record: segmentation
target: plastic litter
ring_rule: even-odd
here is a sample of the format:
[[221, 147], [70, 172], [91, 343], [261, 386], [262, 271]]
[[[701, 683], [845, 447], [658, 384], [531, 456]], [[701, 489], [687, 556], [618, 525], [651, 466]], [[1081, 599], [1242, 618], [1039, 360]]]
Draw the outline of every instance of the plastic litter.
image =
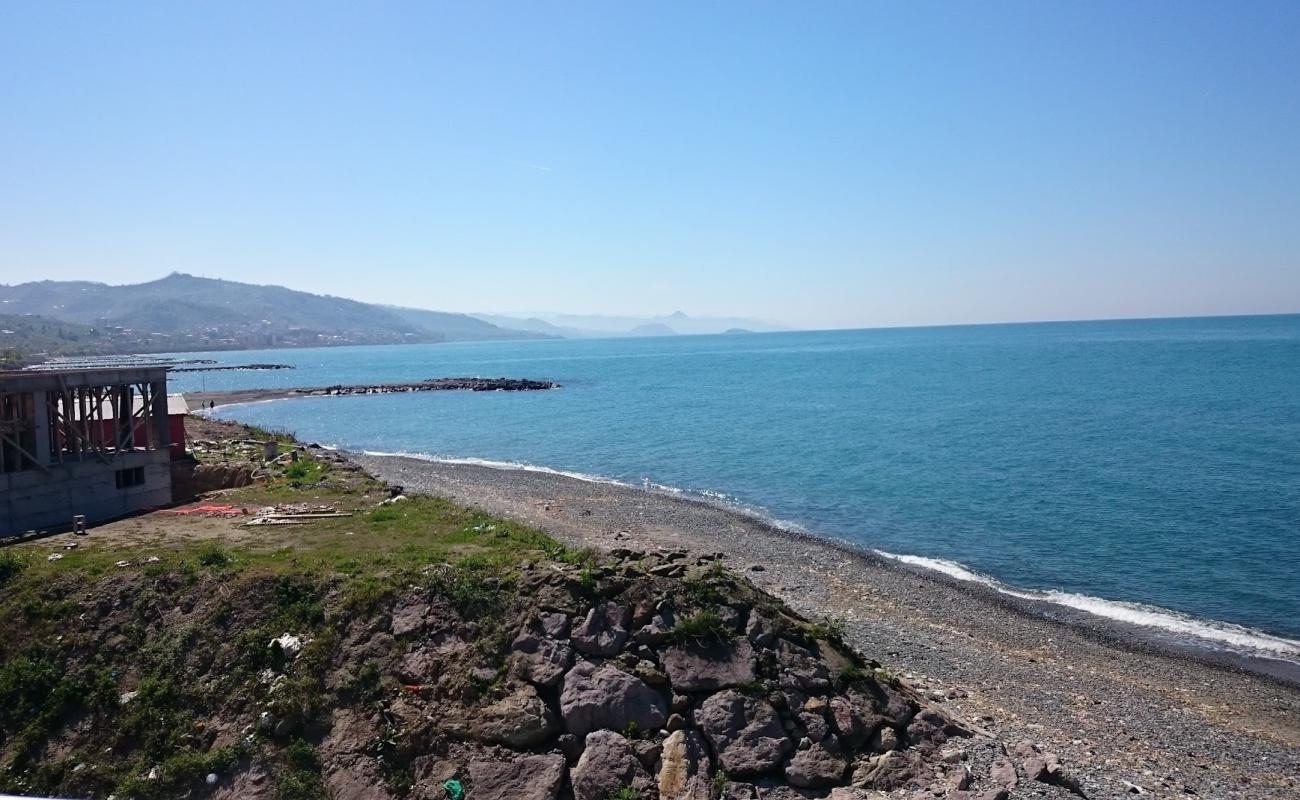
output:
[[462, 784], [458, 781], [454, 779], [449, 779], [443, 783], [443, 788], [447, 796], [448, 800], [464, 800], [465, 793]]
[[63, 559], [64, 557], [63, 553], [55, 553], [48, 556], [47, 560], [52, 562]]

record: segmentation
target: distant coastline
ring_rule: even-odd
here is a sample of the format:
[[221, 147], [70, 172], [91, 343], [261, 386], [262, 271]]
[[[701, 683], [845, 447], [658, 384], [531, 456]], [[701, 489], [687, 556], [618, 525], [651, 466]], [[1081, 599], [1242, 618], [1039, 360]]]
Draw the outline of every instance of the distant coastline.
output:
[[338, 385], [315, 387], [273, 389], [256, 389], [185, 393], [187, 400], [198, 405], [199, 408], [309, 397], [333, 397], [438, 391], [543, 391], [560, 388], [560, 384], [551, 381], [509, 378], [439, 378], [416, 382]]

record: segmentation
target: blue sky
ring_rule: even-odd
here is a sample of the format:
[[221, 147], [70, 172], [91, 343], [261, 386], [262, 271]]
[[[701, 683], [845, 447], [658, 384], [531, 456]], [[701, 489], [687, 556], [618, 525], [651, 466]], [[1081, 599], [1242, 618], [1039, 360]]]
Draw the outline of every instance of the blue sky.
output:
[[743, 314], [809, 327], [1300, 311], [1300, 3], [984, 3], [224, 3], [5, 3], [0, 6], [0, 282], [73, 278], [135, 283], [179, 271], [446, 310]]

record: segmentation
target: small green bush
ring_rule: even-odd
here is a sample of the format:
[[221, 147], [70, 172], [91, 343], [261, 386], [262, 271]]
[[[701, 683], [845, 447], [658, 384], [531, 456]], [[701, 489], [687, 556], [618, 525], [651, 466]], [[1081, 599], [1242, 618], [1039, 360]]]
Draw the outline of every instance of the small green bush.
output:
[[841, 685], [845, 686], [871, 677], [870, 673], [855, 664], [851, 664], [840, 671], [838, 678]]
[[224, 567], [231, 564], [232, 559], [228, 551], [216, 542], [210, 542], [202, 545], [197, 549], [196, 557], [199, 564], [206, 567]]
[[290, 463], [285, 472], [285, 476], [291, 485], [299, 487], [316, 483], [320, 481], [325, 471], [323, 466], [319, 462], [308, 460], [299, 460]]
[[732, 638], [733, 633], [725, 624], [717, 614], [711, 611], [701, 611], [677, 621], [670, 633], [671, 640], [678, 644], [695, 643], [701, 643], [709, 641], [725, 641]]
[[28, 562], [26, 558], [12, 551], [0, 551], [0, 586], [4, 585], [11, 579], [19, 575], [27, 566]]
[[826, 617], [822, 622], [810, 624], [808, 628], [808, 633], [812, 638], [837, 643], [843, 642], [846, 631], [846, 624], [843, 618]]

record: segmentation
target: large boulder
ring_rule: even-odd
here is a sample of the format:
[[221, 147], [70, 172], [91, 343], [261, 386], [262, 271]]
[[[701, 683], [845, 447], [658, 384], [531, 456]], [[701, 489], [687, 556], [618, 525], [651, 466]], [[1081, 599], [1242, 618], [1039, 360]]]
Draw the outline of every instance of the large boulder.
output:
[[888, 792], [903, 788], [922, 789], [928, 784], [933, 772], [930, 766], [926, 763], [924, 755], [915, 751], [895, 751], [876, 756], [861, 763], [850, 780], [854, 787]]
[[845, 696], [836, 696], [831, 698], [828, 704], [831, 727], [844, 745], [851, 749], [856, 749], [871, 738], [874, 733], [886, 722], [886, 718], [875, 712], [874, 705], [870, 699], [860, 694], [852, 694]]
[[741, 777], [757, 776], [771, 771], [780, 766], [786, 754], [793, 749], [793, 744], [785, 733], [775, 709], [766, 701], [746, 696], [734, 690], [728, 690], [709, 697], [696, 711], [695, 720], [717, 755], [719, 767], [730, 775]]
[[643, 796], [648, 796], [654, 784], [638, 759], [632, 745], [621, 735], [612, 731], [600, 730], [587, 735], [584, 752], [571, 772], [571, 779], [575, 800], [606, 800], [621, 789], [631, 788]]
[[754, 651], [747, 638], [729, 641], [717, 641], [674, 646], [666, 648], [661, 654], [661, 663], [668, 675], [673, 688], [678, 691], [714, 691], [752, 683], [756, 679]]
[[943, 712], [933, 707], [928, 707], [919, 711], [905, 729], [905, 738], [908, 746], [921, 749], [937, 749], [949, 739], [955, 737], [968, 737], [972, 734]]
[[588, 662], [579, 662], [564, 676], [559, 708], [568, 732], [582, 737], [595, 730], [603, 728], [622, 731], [632, 722], [643, 730], [657, 730], [665, 724], [667, 717], [666, 703], [660, 694], [638, 678], [620, 670], [611, 664], [605, 664], [598, 667]]
[[582, 622], [571, 630], [570, 637], [573, 646], [579, 651], [590, 656], [601, 657], [610, 657], [619, 653], [627, 640], [631, 614], [628, 608], [613, 602], [608, 602], [592, 608]]
[[391, 622], [391, 631], [394, 636], [400, 637], [421, 631], [426, 627], [431, 611], [431, 606], [428, 602], [415, 601], [399, 603], [393, 611]]
[[786, 766], [785, 775], [788, 782], [793, 786], [810, 789], [831, 787], [843, 783], [849, 769], [849, 763], [832, 736], [826, 743], [819, 743], [798, 751]]
[[678, 730], [668, 736], [663, 743], [657, 782], [661, 800], [712, 800], [712, 770], [705, 743], [698, 733], [688, 730]]
[[527, 749], [541, 744], [560, 730], [552, 711], [531, 685], [523, 685], [510, 695], [484, 707], [463, 712], [463, 720], [449, 726], [453, 732], [468, 736], [478, 741], [503, 745], [517, 749]]
[[803, 691], [813, 693], [825, 692], [831, 688], [830, 672], [826, 663], [811, 651], [782, 638], [777, 644], [777, 659], [780, 672], [780, 684], [783, 689]]
[[509, 762], [474, 761], [468, 765], [469, 789], [468, 800], [498, 800], [505, 797], [514, 800], [554, 800], [558, 797], [565, 773], [565, 762], [562, 755], [533, 755], [521, 757]]
[[511, 669], [516, 676], [541, 686], [550, 687], [557, 685], [573, 662], [573, 650], [568, 644], [550, 639], [531, 631], [524, 630], [514, 641], [512, 646]]

